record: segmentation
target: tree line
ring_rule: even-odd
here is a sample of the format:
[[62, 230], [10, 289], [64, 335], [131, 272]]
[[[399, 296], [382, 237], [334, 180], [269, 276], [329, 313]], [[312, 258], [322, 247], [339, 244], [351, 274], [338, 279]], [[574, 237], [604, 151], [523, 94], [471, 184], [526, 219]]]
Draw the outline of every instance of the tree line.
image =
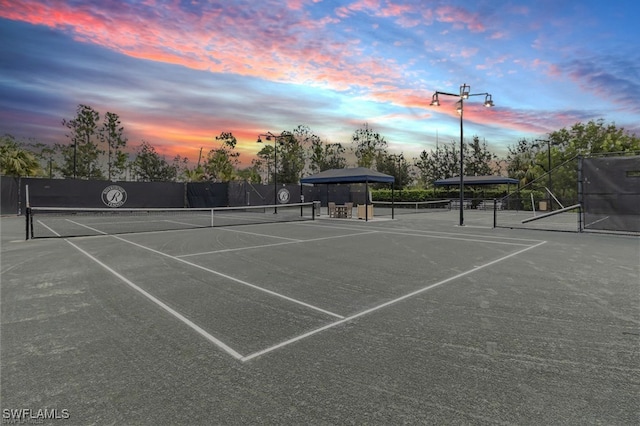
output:
[[[458, 141], [440, 144], [435, 149], [422, 151], [417, 158], [406, 158], [403, 153], [390, 153], [388, 140], [367, 123], [355, 130], [348, 143], [322, 141], [308, 126], [300, 125], [292, 130], [270, 136], [249, 166], [241, 169], [236, 137], [229, 131], [224, 131], [212, 139], [214, 145], [202, 154], [202, 148], [196, 164], [192, 166], [186, 157], [177, 155], [168, 162], [150, 142], [143, 140], [135, 149], [131, 149], [119, 116], [111, 111], [102, 115], [90, 106], [81, 104], [77, 108], [75, 117], [61, 122], [67, 132], [68, 143], [57, 143], [52, 147], [33, 141], [19, 141], [10, 135], [3, 136], [0, 146], [0, 173], [4, 175], [120, 180], [155, 181], [201, 181], [224, 182], [234, 180], [246, 180], [252, 183], [270, 183], [275, 179], [282, 183], [297, 183], [302, 177], [329, 169], [351, 166], [365, 167], [394, 176], [396, 188], [420, 187], [429, 189], [436, 180], [459, 176], [460, 146]], [[544, 140], [528, 140], [523, 138], [508, 148], [508, 154], [501, 158], [489, 150], [486, 142], [476, 135], [463, 145], [465, 175], [469, 176], [506, 174], [519, 180], [524, 185], [536, 179], [573, 156], [611, 152], [640, 152], [640, 139], [613, 124], [607, 124], [602, 120], [595, 120], [550, 132]]]

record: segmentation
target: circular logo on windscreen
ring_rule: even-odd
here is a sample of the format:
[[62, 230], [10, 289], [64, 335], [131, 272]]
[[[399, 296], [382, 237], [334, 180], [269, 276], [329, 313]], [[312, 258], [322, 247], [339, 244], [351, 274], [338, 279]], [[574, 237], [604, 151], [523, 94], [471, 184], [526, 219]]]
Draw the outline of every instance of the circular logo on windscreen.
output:
[[278, 191], [277, 197], [279, 203], [283, 204], [288, 203], [290, 199], [290, 195], [289, 191], [285, 188], [283, 188]]
[[105, 188], [102, 192], [101, 196], [103, 203], [109, 207], [120, 207], [126, 202], [127, 198], [127, 194], [124, 188], [117, 185], [112, 185]]

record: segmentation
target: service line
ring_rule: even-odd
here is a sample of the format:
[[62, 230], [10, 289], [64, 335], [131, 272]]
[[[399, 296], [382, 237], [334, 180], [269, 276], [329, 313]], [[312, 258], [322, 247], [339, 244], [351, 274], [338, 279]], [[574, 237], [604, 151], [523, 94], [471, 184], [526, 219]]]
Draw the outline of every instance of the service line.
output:
[[[211, 251], [194, 253], [175, 256], [178, 258], [190, 257], [195, 256], [228, 252], [249, 250], [251, 249], [271, 247], [284, 245], [305, 243], [333, 239], [378, 233], [380, 231], [369, 231], [344, 235], [317, 238], [302, 240], [294, 240], [282, 242], [236, 248], [226, 249], [222, 249]], [[239, 232], [251, 234], [253, 233], [241, 231], [227, 230], [231, 232]], [[255, 235], [267, 237], [272, 237], [272, 236], [264, 234], [254, 234]], [[284, 238], [282, 237], [273, 237], [275, 238]]]

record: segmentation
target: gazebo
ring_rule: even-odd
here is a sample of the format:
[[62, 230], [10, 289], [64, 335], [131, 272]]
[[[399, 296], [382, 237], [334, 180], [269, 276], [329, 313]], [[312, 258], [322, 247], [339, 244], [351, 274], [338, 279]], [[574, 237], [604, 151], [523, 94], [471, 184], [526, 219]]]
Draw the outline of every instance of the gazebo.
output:
[[[512, 178], [501, 176], [486, 175], [484, 176], [463, 176], [463, 182], [464, 186], [485, 186], [505, 184], [508, 185], [514, 184], [519, 185], [519, 180]], [[456, 186], [460, 185], [460, 176], [450, 178], [437, 180], [434, 183], [435, 186]], [[462, 216], [462, 209], [464, 209], [463, 194], [460, 194], [461, 196], [459, 208]], [[508, 188], [506, 192], [510, 192]]]
[[366, 183], [365, 204], [365, 220], [368, 221], [369, 201], [369, 183], [392, 183], [392, 201], [393, 197], [395, 177], [363, 167], [357, 167], [355, 168], [331, 169], [323, 171], [317, 174], [305, 177], [300, 180], [301, 184], [321, 184]]

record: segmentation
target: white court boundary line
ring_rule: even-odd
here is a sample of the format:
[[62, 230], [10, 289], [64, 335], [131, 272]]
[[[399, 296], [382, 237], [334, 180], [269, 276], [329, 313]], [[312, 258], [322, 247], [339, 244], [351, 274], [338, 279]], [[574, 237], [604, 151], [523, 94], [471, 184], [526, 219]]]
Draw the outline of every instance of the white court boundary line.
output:
[[[542, 240], [507, 237], [472, 234], [443, 232], [437, 231], [419, 230], [408, 228], [394, 228], [376, 227], [375, 230], [380, 233], [415, 236], [422, 237], [445, 239], [473, 242], [477, 242], [489, 244], [504, 244], [511, 245], [530, 246], [523, 242], [536, 243], [542, 242]], [[299, 226], [330, 228], [344, 230], [360, 231], [371, 228], [356, 225], [352, 226], [335, 226], [311, 224], [299, 224]], [[510, 243], [503, 241], [492, 241], [495, 240], [504, 240], [521, 241], [524, 243]]]

